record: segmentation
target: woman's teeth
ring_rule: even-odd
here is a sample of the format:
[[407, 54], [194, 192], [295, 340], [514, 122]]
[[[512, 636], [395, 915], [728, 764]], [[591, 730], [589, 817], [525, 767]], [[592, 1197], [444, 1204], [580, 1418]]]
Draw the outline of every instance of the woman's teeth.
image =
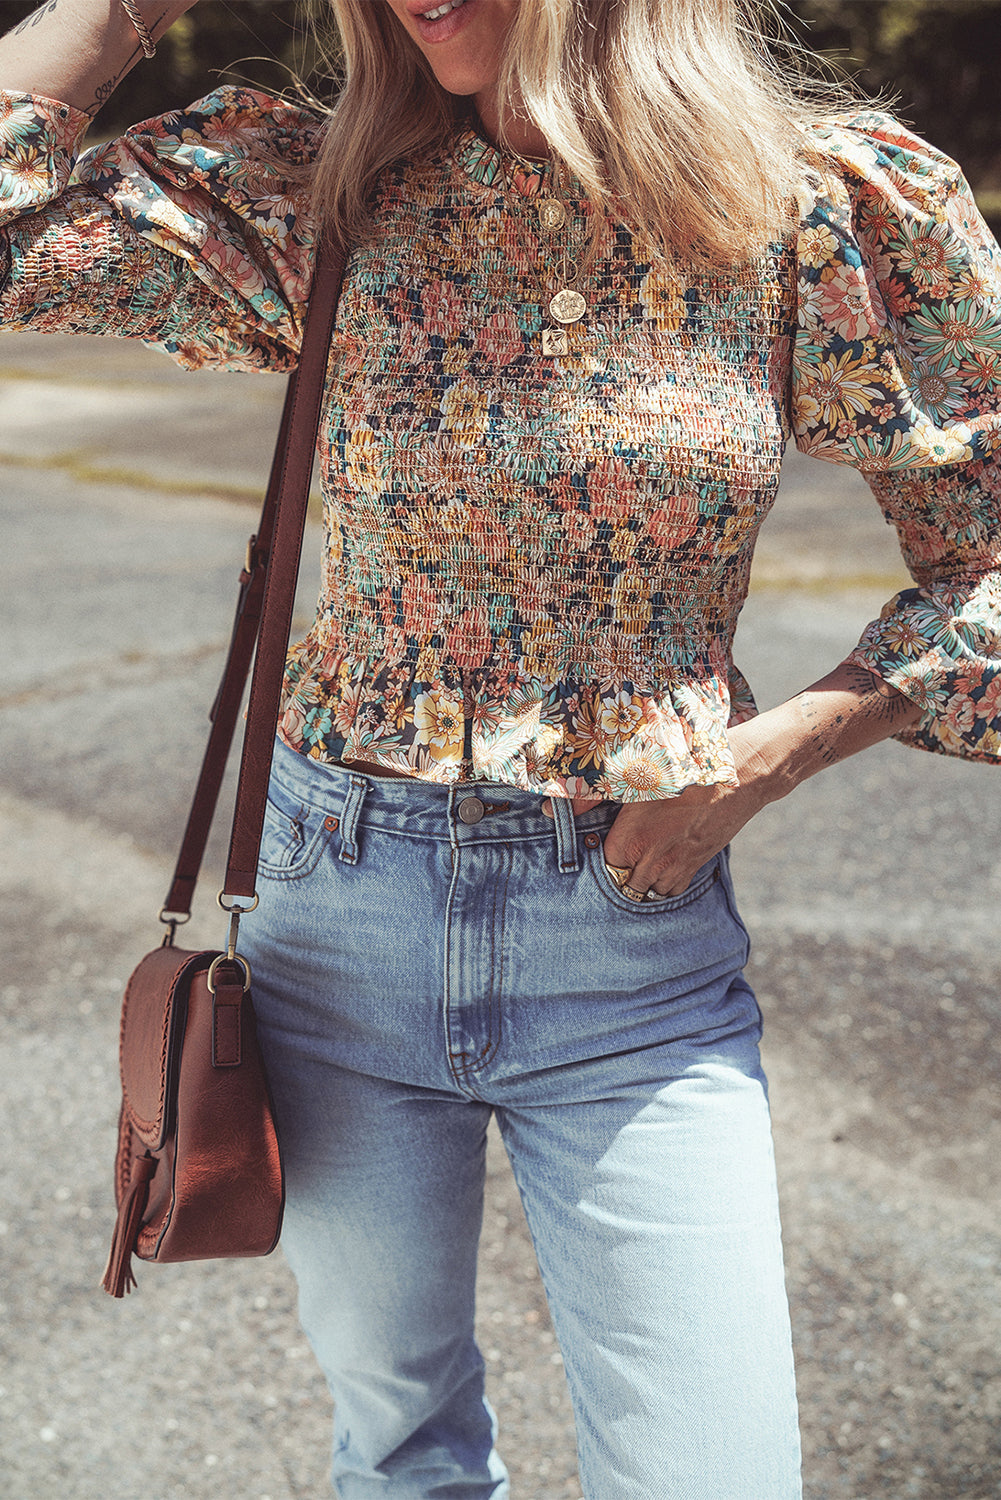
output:
[[422, 13], [422, 18], [426, 20], [436, 20], [442, 18], [453, 10], [459, 8], [466, 0], [451, 0], [451, 3], [442, 5], [435, 9]]

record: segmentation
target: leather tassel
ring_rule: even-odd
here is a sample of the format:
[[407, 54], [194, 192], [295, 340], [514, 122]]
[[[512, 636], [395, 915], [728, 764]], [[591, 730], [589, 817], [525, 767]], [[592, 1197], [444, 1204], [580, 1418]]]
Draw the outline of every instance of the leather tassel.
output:
[[157, 1160], [151, 1156], [134, 1157], [129, 1186], [120, 1205], [108, 1261], [101, 1283], [104, 1290], [113, 1297], [121, 1298], [137, 1285], [132, 1269], [132, 1256], [148, 1200], [150, 1182], [157, 1169]]

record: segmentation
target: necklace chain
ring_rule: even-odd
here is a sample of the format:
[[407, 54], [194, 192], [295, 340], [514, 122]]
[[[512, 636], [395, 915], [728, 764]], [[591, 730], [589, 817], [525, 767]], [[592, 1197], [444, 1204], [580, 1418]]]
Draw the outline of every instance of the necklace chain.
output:
[[[517, 232], [530, 263], [546, 309], [555, 325], [542, 330], [542, 351], [548, 355], [567, 354], [569, 350], [567, 326], [581, 320], [588, 310], [587, 301], [576, 285], [580, 274], [579, 260], [571, 256], [569, 243], [564, 245], [558, 273], [562, 286], [552, 295], [546, 287], [525, 234], [521, 208], [516, 201], [513, 177], [504, 155], [498, 153], [508, 207], [514, 220]], [[538, 163], [528, 161], [515, 152], [508, 154], [529, 175], [539, 174], [544, 184], [547, 173], [552, 173], [552, 196], [542, 196], [536, 206], [540, 229], [549, 235], [568, 225], [571, 217], [564, 190], [563, 167], [550, 159], [541, 169]]]

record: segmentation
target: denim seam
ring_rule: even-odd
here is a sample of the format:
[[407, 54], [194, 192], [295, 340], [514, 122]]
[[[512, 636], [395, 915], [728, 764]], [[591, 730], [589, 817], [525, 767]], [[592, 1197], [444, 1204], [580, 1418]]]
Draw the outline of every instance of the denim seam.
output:
[[488, 1003], [488, 1042], [478, 1062], [477, 1067], [485, 1067], [496, 1055], [501, 1045], [502, 1014], [501, 993], [503, 981], [503, 945], [505, 925], [507, 891], [513, 866], [513, 855], [510, 844], [505, 842], [503, 846], [505, 865], [502, 882], [495, 882], [493, 892], [494, 909], [490, 929], [490, 985]]
[[[492, 881], [492, 908], [489, 929], [489, 964], [486, 994], [486, 1039], [477, 1054], [456, 1053], [451, 1046], [452, 1020], [452, 1000], [449, 983], [452, 894], [456, 872], [462, 861], [455, 861], [453, 852], [453, 882], [449, 894], [446, 917], [445, 971], [445, 1025], [446, 1047], [449, 1070], [456, 1082], [476, 1098], [483, 1098], [471, 1081], [471, 1075], [490, 1063], [501, 1047], [502, 1009], [499, 993], [503, 974], [503, 939], [506, 898], [513, 862], [510, 846], [505, 840], [503, 845], [505, 864], [503, 875]], [[495, 938], [500, 910], [500, 944]]]
[[745, 947], [741, 968], [746, 967], [750, 957], [752, 945], [749, 932], [737, 908], [728, 873], [724, 873], [721, 868], [720, 874], [727, 908], [735, 923], [743, 934]]
[[443, 1018], [446, 1059], [449, 1071], [458, 1086], [468, 1094], [478, 1098], [479, 1094], [469, 1081], [469, 1073], [476, 1065], [478, 1060], [460, 1063], [452, 1045], [453, 1017], [453, 1001], [450, 978], [453, 930], [452, 921], [457, 880], [461, 869], [461, 860], [456, 857], [461, 847], [452, 841], [452, 876], [446, 902], [444, 926], [443, 975]]

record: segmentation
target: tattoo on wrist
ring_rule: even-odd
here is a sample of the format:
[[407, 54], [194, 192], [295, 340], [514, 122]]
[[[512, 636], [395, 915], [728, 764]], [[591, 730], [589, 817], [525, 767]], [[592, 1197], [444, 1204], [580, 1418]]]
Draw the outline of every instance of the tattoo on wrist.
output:
[[95, 111], [102, 106], [113, 93], [122, 75], [118, 73], [96, 88], [92, 107]]
[[[142, 44], [137, 44], [122, 69], [96, 88], [93, 100], [87, 112], [94, 114], [107, 102], [122, 79], [143, 56]], [[162, 11], [157, 19], [151, 23], [150, 30], [152, 35], [156, 36], [159, 27], [167, 18], [167, 11]]]

